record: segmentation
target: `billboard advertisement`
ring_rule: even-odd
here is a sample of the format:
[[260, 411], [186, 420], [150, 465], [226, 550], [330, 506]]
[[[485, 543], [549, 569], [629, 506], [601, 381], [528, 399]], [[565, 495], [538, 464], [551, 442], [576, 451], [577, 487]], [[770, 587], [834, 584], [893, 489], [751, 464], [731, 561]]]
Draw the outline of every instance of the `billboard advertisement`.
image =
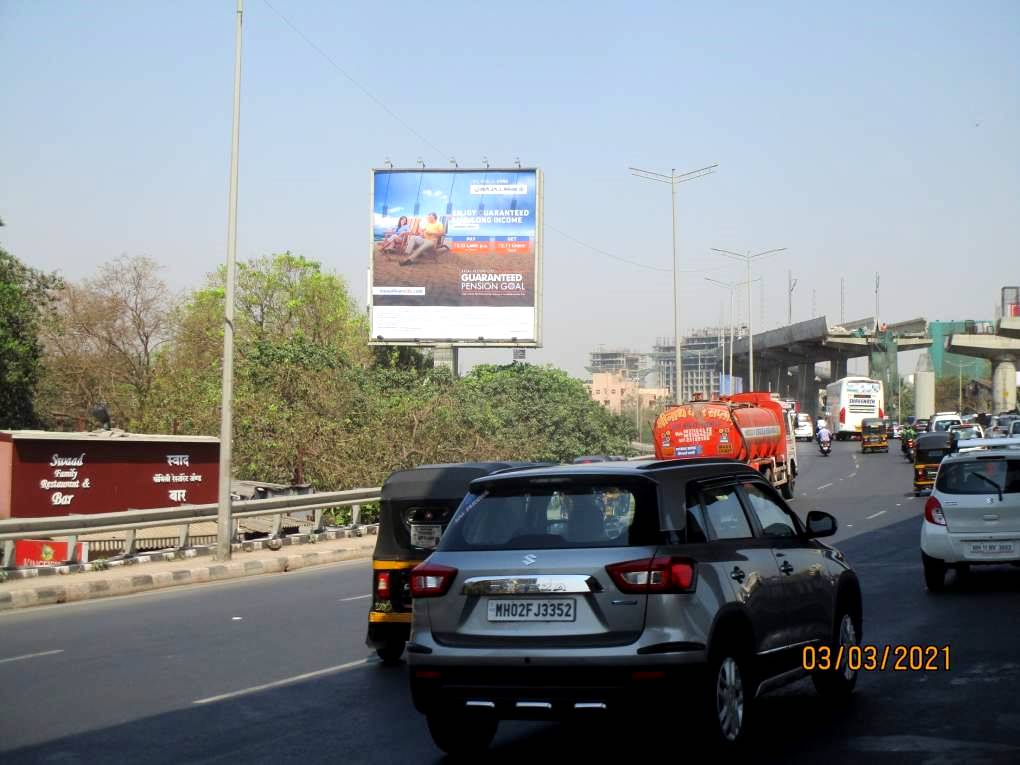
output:
[[377, 169], [372, 171], [372, 243], [368, 301], [371, 315], [372, 344], [422, 344], [450, 343], [460, 345], [540, 347], [541, 338], [541, 173], [538, 169], [514, 168], [510, 169]]

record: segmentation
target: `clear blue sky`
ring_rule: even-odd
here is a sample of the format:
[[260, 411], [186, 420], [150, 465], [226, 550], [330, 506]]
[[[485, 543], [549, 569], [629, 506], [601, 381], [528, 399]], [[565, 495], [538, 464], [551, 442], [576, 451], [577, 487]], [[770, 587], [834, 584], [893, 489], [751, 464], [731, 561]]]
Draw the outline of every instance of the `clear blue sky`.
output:
[[[1020, 284], [1020, 2], [690, 3], [515, 2], [349, 3], [273, 0], [271, 4], [440, 153], [379, 107], [296, 34], [261, 0], [246, 0], [241, 133], [239, 257], [292, 249], [343, 273], [363, 303], [369, 250], [369, 169], [389, 157], [398, 165], [446, 166], [451, 155], [463, 166], [521, 160], [546, 172], [547, 224], [625, 258], [670, 268], [669, 188], [631, 178], [628, 164], [667, 171], [720, 163], [719, 173], [680, 187], [682, 266], [732, 280], [742, 273], [708, 249], [790, 249], [763, 264], [766, 327], [786, 321], [786, 269], [798, 277], [793, 318], [809, 319], [814, 290], [818, 313], [839, 319], [839, 274], [847, 275], [847, 319], [872, 315], [874, 272], [882, 272], [882, 318], [990, 318], [1001, 284]], [[100, 2], [0, 0], [0, 71], [4, 71], [0, 150], [0, 244], [31, 264], [80, 279], [119, 254], [148, 254], [164, 264], [169, 283], [186, 289], [224, 259], [233, 59], [234, 1]], [[671, 275], [610, 260], [549, 230], [546, 243], [545, 349], [528, 355], [581, 374], [590, 348], [599, 343], [647, 349], [657, 336], [672, 336]], [[683, 322], [687, 328], [721, 321], [726, 295], [697, 274], [685, 274]], [[469, 362], [510, 360], [505, 350], [471, 353]]]

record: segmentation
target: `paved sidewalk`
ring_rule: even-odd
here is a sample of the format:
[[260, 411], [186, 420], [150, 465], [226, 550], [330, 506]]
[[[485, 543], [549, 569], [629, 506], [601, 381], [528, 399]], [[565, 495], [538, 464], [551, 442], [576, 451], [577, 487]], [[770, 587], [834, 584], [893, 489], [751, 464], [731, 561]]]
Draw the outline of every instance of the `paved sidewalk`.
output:
[[288, 544], [275, 551], [267, 548], [234, 552], [231, 562], [219, 563], [208, 556], [120, 566], [80, 573], [54, 574], [23, 579], [13, 579], [0, 583], [0, 612], [33, 606], [72, 602], [143, 592], [163, 588], [297, 570], [303, 568], [346, 560], [371, 557], [377, 538], [374, 534], [300, 544]]

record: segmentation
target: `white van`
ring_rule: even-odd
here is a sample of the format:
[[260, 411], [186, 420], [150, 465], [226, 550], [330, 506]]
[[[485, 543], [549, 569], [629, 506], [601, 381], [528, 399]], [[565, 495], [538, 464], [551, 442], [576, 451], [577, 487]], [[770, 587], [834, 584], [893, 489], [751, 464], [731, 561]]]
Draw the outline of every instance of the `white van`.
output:
[[952, 425], [962, 425], [962, 420], [960, 414], [956, 412], [936, 412], [930, 419], [928, 433], [943, 432], [947, 432]]

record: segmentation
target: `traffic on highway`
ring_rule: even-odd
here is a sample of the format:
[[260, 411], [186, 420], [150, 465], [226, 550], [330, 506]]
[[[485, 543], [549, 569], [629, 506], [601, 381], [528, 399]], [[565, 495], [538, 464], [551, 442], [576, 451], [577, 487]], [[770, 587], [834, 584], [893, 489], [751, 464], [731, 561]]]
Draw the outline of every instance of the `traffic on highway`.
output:
[[[1020, 454], [1017, 443], [988, 439], [986, 449], [959, 447], [942, 456], [932, 494], [915, 498], [913, 468], [896, 452], [863, 453], [861, 441], [834, 443], [830, 458], [802, 446], [796, 496], [788, 501], [755, 469], [734, 460], [702, 457], [652, 461], [592, 461], [575, 465], [496, 464], [406, 471], [394, 477], [388, 536], [383, 521], [375, 558], [263, 579], [0, 615], [0, 680], [13, 698], [0, 723], [4, 762], [93, 761], [95, 752], [141, 753], [154, 762], [253, 761], [329, 761], [333, 751], [353, 762], [442, 761], [443, 753], [499, 762], [567, 750], [591, 758], [617, 751], [654, 753], [657, 737], [637, 734], [641, 727], [669, 724], [689, 739], [725, 749], [770, 742], [764, 761], [797, 762], [868, 757], [906, 762], [1015, 762], [1020, 749], [1015, 701], [1020, 560]], [[396, 642], [375, 630], [400, 602], [411, 608]], [[54, 693], [70, 682], [94, 700], [83, 706], [77, 694]], [[447, 494], [466, 493], [454, 512]]]
[[0, 69], [5, 73], [0, 184], [0, 765], [162, 765], [733, 762], [785, 765], [1017, 765], [1020, 761], [1020, 190], [1020, 4], [694, 3], [338, 3], [321, 0], [186, 0], [174, 3], [0, 3]]

